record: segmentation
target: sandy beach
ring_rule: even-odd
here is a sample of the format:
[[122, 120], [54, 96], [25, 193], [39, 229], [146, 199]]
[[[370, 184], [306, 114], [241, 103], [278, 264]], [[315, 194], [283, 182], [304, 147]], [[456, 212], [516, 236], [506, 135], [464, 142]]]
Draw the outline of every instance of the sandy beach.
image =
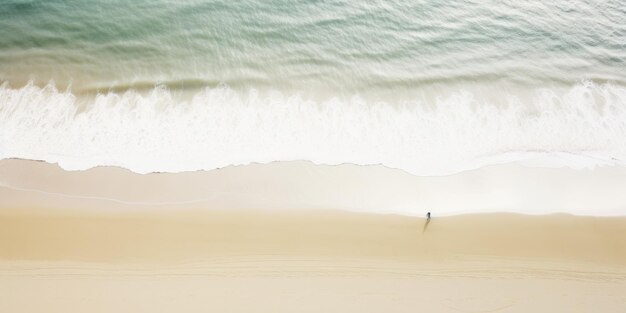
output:
[[555, 313], [563, 312], [626, 313], [626, 1], [310, 1], [122, 0], [94, 1], [0, 0], [0, 313], [335, 313]]
[[[533, 216], [509, 213], [472, 214], [441, 217], [435, 214], [429, 223], [421, 217], [350, 212], [328, 209], [220, 208], [221, 202], [177, 203], [173, 198], [168, 205], [159, 193], [150, 195], [150, 189], [161, 191], [169, 182], [174, 194], [177, 189], [167, 174], [136, 175], [120, 169], [101, 168], [83, 172], [65, 172], [52, 165], [33, 161], [5, 160], [0, 167], [3, 181], [0, 204], [0, 312], [66, 312], [70, 311], [113, 312], [125, 311], [140, 312], [416, 312], [620, 312], [626, 305], [626, 218], [579, 216], [557, 214]], [[134, 196], [145, 195], [142, 199], [124, 199], [124, 189]], [[68, 187], [74, 194], [69, 196], [61, 191]], [[93, 194], [93, 190], [103, 190], [109, 194]], [[19, 185], [21, 178], [32, 185]], [[146, 198], [156, 200], [151, 204], [145, 203]], [[209, 173], [186, 174], [204, 176]]]
[[507, 214], [473, 215], [432, 219], [424, 232], [424, 219], [406, 217], [334, 212], [266, 213], [184, 212], [92, 214], [31, 212], [27, 214], [1, 214], [0, 219], [0, 310], [7, 312], [58, 312], [79, 311], [102, 312], [130, 311], [137, 312], [185, 311], [268, 312], [413, 312], [417, 309], [432, 312], [552, 312], [557, 309], [572, 312], [618, 312], [625, 306], [626, 272], [626, 219], [581, 217], [562, 215], [535, 217]]

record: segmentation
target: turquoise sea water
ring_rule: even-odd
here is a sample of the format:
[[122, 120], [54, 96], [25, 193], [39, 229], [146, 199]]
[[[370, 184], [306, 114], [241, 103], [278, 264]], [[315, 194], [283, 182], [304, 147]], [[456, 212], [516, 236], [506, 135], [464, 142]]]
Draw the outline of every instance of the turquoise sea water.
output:
[[626, 5], [620, 0], [592, 1], [281, 1], [49, 0], [4, 0], [0, 5], [0, 119], [0, 157], [23, 157], [59, 162], [66, 168], [84, 168], [97, 165], [120, 165], [142, 172], [208, 169], [227, 165], [278, 160], [304, 159], [324, 163], [385, 164], [419, 174], [441, 174], [474, 167], [526, 153], [584, 156], [600, 163], [626, 162]]
[[138, 0], [81, 1], [5, 0], [0, 7], [0, 79], [18, 87], [31, 79], [43, 83], [53, 79], [60, 87], [72, 82], [76, 88], [102, 88], [152, 87], [159, 82], [170, 84], [175, 88], [214, 86], [220, 82], [239, 88], [289, 89], [293, 91], [312, 90], [349, 94], [392, 89], [405, 92], [434, 85], [471, 83], [476, 84], [506, 83], [534, 87], [575, 84], [582, 79], [626, 84], [626, 5], [620, 1], [460, 1], [250, 1], [190, 1]]

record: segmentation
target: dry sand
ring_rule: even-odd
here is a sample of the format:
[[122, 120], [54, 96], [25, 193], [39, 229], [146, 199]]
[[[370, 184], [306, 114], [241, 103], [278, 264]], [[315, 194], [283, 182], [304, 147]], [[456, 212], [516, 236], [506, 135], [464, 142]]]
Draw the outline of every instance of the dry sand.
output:
[[[15, 188], [17, 175], [0, 175], [12, 188], [0, 186], [0, 312], [623, 312], [626, 307], [626, 217], [586, 217], [561, 214], [540, 216], [509, 214], [482, 214], [441, 217], [435, 215], [426, 228], [424, 218], [344, 212], [335, 210], [265, 210], [204, 208], [178, 204], [150, 206], [111, 201], [110, 197], [61, 197], [58, 192], [42, 191], [41, 187], [64, 188], [41, 180], [67, 184], [74, 175], [33, 170], [42, 166], [48, 171], [52, 166], [29, 162], [12, 161], [39, 189]], [[90, 187], [95, 189], [116, 184], [137, 189], [116, 169], [101, 169], [103, 184]], [[157, 174], [140, 178], [149, 180]]]

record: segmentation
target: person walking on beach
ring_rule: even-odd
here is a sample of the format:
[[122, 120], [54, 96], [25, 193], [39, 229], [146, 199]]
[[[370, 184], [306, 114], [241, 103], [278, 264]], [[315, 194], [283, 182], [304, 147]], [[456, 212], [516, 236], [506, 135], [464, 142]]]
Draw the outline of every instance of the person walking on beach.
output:
[[424, 233], [425, 232], [428, 225], [431, 219], [431, 213], [429, 212], [427, 212], [426, 219], [426, 221], [423, 228], [423, 232], [421, 233]]

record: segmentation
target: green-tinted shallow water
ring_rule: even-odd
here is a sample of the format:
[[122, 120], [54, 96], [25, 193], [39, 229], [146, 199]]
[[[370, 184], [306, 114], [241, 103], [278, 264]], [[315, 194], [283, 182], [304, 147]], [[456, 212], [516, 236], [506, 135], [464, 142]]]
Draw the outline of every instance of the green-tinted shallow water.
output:
[[499, 84], [509, 87], [570, 86], [583, 79], [622, 84], [626, 82], [626, 5], [620, 1], [443, 1], [269, 1], [265, 0], [217, 1], [111, 0], [107, 1], [31, 0], [5, 0], [0, 6], [0, 79], [19, 87], [31, 79], [43, 84], [52, 79], [62, 88], [72, 82], [75, 90], [145, 88], [160, 82], [174, 88], [195, 88], [225, 83], [236, 89], [254, 88], [327, 95], [406, 94], [409, 99], [417, 89]]

